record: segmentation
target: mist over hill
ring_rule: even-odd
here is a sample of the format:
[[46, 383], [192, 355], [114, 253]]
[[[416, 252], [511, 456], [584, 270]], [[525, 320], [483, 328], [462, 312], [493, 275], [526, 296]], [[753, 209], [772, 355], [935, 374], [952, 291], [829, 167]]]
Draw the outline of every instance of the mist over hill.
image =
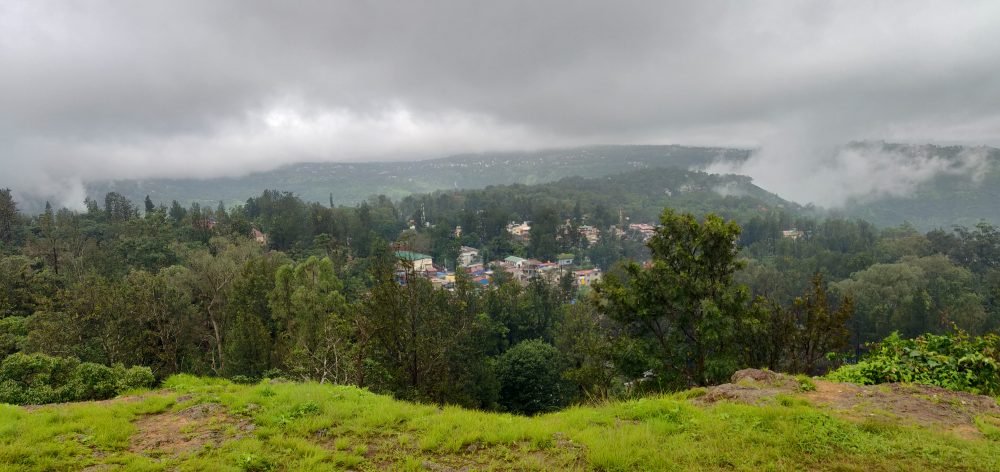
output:
[[255, 173], [243, 177], [202, 179], [116, 180], [88, 185], [87, 196], [99, 201], [111, 190], [140, 203], [148, 194], [153, 201], [167, 203], [173, 200], [186, 204], [197, 202], [203, 205], [214, 205], [221, 201], [227, 204], [240, 203], [266, 189], [275, 189], [293, 192], [304, 200], [336, 204], [355, 204], [373, 195], [381, 194], [396, 199], [412, 194], [448, 189], [472, 189], [501, 184], [534, 184], [554, 181], [567, 177], [596, 177], [649, 168], [673, 167], [683, 169], [702, 167], [717, 161], [739, 161], [747, 158], [749, 151], [735, 149], [690, 147], [673, 145], [646, 145], [642, 146], [596, 146], [523, 152], [497, 152], [459, 155], [425, 161], [349, 163], [304, 163], [287, 165], [272, 171]]
[[912, 145], [874, 143], [881, 155], [892, 156], [882, 163], [883, 168], [892, 164], [893, 172], [874, 176], [871, 192], [849, 198], [841, 211], [850, 216], [865, 219], [879, 226], [895, 226], [906, 222], [921, 230], [950, 227], [955, 225], [972, 226], [981, 221], [1000, 223], [1000, 149], [983, 147]]
[[[455, 189], [478, 189], [493, 185], [549, 183], [569, 177], [593, 178], [652, 168], [703, 169], [711, 173], [753, 176], [758, 187], [792, 201], [776, 179], [763, 179], [760, 172], [782, 173], [782, 168], [753, 166], [756, 154], [749, 150], [661, 145], [613, 146], [609, 145], [532, 151], [465, 154], [423, 161], [351, 163], [304, 163], [287, 165], [271, 171], [228, 178], [120, 180], [88, 184], [87, 196], [100, 201], [107, 192], [116, 191], [139, 203], [148, 194], [153, 201], [166, 204], [175, 199], [185, 205], [196, 202], [202, 205], [238, 204], [268, 188], [290, 191], [307, 201], [351, 205], [380, 193], [396, 200], [414, 194]], [[825, 208], [833, 213], [865, 219], [879, 226], [894, 226], [907, 222], [921, 230], [958, 225], [971, 226], [982, 220], [1000, 223], [1000, 152], [997, 148], [900, 144], [868, 142], [846, 145], [829, 165], [815, 169], [818, 176], [842, 182], [839, 199], [845, 203]], [[39, 210], [45, 202], [27, 202], [26, 210]]]

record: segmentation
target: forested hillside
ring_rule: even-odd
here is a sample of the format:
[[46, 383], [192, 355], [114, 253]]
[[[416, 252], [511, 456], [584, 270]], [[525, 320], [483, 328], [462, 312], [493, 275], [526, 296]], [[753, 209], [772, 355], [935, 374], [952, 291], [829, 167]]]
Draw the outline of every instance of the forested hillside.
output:
[[147, 195], [158, 201], [177, 200], [186, 206], [195, 202], [205, 205], [215, 205], [222, 201], [229, 205], [242, 201], [267, 189], [279, 189], [293, 192], [307, 202], [314, 202], [353, 205], [373, 195], [381, 194], [396, 199], [412, 194], [447, 189], [472, 189], [501, 184], [534, 184], [554, 181], [567, 177], [594, 177], [620, 173], [626, 170], [667, 167], [682, 169], [705, 166], [717, 160], [741, 160], [746, 158], [748, 151], [719, 148], [702, 148], [668, 145], [644, 146], [597, 146], [524, 152], [498, 152], [459, 155], [438, 159], [404, 162], [312, 163], [288, 165], [272, 171], [255, 173], [239, 178], [126, 180], [91, 184], [88, 189], [89, 197], [99, 199], [111, 190], [120, 193], [138, 203]]
[[[718, 383], [743, 366], [819, 374], [865, 354], [869, 344], [898, 331], [905, 337], [962, 330], [977, 336], [1000, 327], [1000, 230], [990, 225], [924, 233], [906, 226], [881, 230], [866, 221], [813, 217], [738, 177], [665, 169], [592, 179], [566, 179], [556, 183], [428, 194], [395, 201], [383, 195], [350, 207], [307, 203], [289, 192], [267, 191], [238, 206], [209, 208], [148, 200], [141, 209], [119, 193], [110, 193], [99, 203], [89, 199], [86, 213], [50, 208], [35, 217], [22, 214], [7, 191], [0, 202], [0, 342], [10, 373], [40, 371], [59, 385], [10, 384], [3, 394], [18, 402], [98, 397], [144, 381], [141, 373], [128, 374], [128, 366], [145, 366], [157, 380], [179, 372], [247, 379], [275, 376], [359, 385], [403, 398], [522, 412], [549, 411], [573, 402]], [[419, 273], [394, 255], [394, 247], [428, 255], [434, 269]], [[472, 282], [473, 271], [458, 263], [459, 252], [475, 249], [489, 273]], [[509, 264], [544, 264], [557, 258], [571, 261], [544, 278]], [[530, 234], [514, 235], [508, 224], [530, 221]], [[546, 385], [534, 395], [521, 396], [527, 385]]]
[[[588, 178], [617, 175], [624, 172], [666, 168], [686, 171], [705, 167], [717, 161], [742, 162], [750, 155], [748, 150], [670, 146], [593, 146], [580, 148], [525, 152], [470, 154], [423, 161], [376, 163], [318, 163], [289, 165], [273, 171], [256, 173], [237, 178], [125, 180], [90, 184], [87, 191], [91, 198], [99, 199], [112, 190], [140, 203], [147, 194], [157, 201], [178, 201], [185, 206], [195, 203], [214, 206], [221, 202], [231, 206], [267, 189], [276, 188], [294, 193], [305, 201], [339, 205], [354, 205], [371, 196], [381, 194], [394, 199], [427, 192], [483, 188], [491, 185], [548, 183], [571, 177]], [[989, 148], [970, 148], [958, 146], [908, 145], [881, 143], [861, 143], [854, 146], [877, 146], [878, 151], [898, 155], [897, 165], [919, 169], [925, 167], [935, 169], [926, 180], [921, 169], [911, 176], [906, 172], [899, 173], [901, 182], [884, 182], [873, 194], [849, 199], [845, 207], [832, 209], [833, 213], [864, 219], [880, 227], [896, 226], [907, 222], [924, 231], [956, 225], [973, 226], [981, 220], [993, 223], [1000, 222], [1000, 211], [995, 203], [1000, 200], [1000, 150]], [[21, 205], [28, 211], [41, 212], [43, 202], [31, 201]], [[715, 189], [725, 195], [739, 195], [739, 191], [722, 186]], [[888, 189], [908, 189], [895, 194]]]

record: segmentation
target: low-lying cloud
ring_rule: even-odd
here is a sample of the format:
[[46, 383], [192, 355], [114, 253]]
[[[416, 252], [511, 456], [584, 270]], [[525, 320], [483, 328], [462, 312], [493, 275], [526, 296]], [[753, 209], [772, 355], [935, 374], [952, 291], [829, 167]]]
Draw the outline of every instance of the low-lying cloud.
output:
[[239, 175], [292, 162], [419, 159], [469, 151], [524, 149], [603, 143], [661, 143], [749, 147], [759, 150], [739, 171], [752, 175], [759, 184], [795, 200], [837, 205], [852, 197], [905, 194], [930, 176], [952, 172], [977, 173], [974, 156], [962, 169], [929, 156], [903, 162], [889, 153], [844, 146], [850, 142], [874, 140], [1000, 145], [1000, 49], [1000, 4], [993, 2], [752, 2], [395, 2], [312, 2], [200, 1], [140, 2], [31, 0], [0, 3], [0, 183], [23, 195], [79, 205], [84, 182], [102, 179]]
[[886, 197], [905, 197], [910, 195], [921, 185], [939, 176], [958, 176], [968, 179], [971, 186], [977, 184], [995, 163], [990, 160], [988, 149], [982, 147], [966, 148], [953, 157], [934, 152], [936, 148], [924, 146], [907, 146], [900, 148], [888, 148], [882, 143], [868, 143], [846, 145], [822, 151], [813, 150], [813, 158], [794, 158], [788, 150], [778, 146], [765, 148], [753, 153], [747, 161], [741, 163], [720, 161], [708, 167], [706, 171], [716, 173], [750, 175], [757, 185], [804, 205], [810, 203], [829, 208], [842, 207], [850, 201], [864, 202]]
[[[84, 141], [41, 140], [23, 142], [18, 152], [29, 158], [15, 162], [10, 175], [17, 175], [18, 196], [52, 198], [57, 205], [81, 209], [86, 195], [86, 182], [134, 178], [207, 178], [244, 175], [295, 162], [352, 161], [396, 159], [400, 160], [463, 152], [516, 149], [562, 143], [557, 136], [545, 141], [521, 127], [498, 124], [488, 117], [457, 113], [418, 115], [398, 106], [376, 113], [360, 116], [348, 109], [304, 111], [297, 106], [284, 104], [248, 114], [243, 120], [221, 123], [209, 132], [162, 136], [143, 136], [129, 139]], [[72, 149], [73, 159], [65, 159], [66, 149]]]

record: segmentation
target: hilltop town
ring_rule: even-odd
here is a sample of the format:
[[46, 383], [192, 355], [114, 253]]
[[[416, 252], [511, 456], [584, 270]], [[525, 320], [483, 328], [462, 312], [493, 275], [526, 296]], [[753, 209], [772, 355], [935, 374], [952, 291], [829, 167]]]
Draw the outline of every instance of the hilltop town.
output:
[[[554, 260], [542, 260], [511, 255], [500, 259], [484, 260], [481, 249], [461, 245], [455, 262], [435, 261], [431, 255], [406, 250], [406, 242], [394, 244], [395, 254], [400, 261], [397, 276], [401, 283], [405, 283], [406, 277], [413, 276], [425, 278], [438, 288], [453, 289], [457, 272], [466, 275], [478, 286], [490, 286], [498, 270], [508, 277], [524, 285], [536, 278], [555, 284], [569, 284], [578, 289], [585, 289], [602, 278], [602, 270], [587, 257], [568, 252], [558, 254]], [[617, 238], [645, 243], [654, 235], [656, 226], [646, 223], [630, 223], [623, 227], [613, 225], [605, 230]], [[528, 245], [531, 239], [531, 221], [510, 222], [505, 229], [515, 243]], [[576, 230], [585, 246], [599, 243], [602, 231], [594, 226], [581, 225]], [[563, 231], [574, 229], [568, 219], [564, 224]], [[461, 236], [461, 226], [457, 226], [454, 231], [456, 237]]]

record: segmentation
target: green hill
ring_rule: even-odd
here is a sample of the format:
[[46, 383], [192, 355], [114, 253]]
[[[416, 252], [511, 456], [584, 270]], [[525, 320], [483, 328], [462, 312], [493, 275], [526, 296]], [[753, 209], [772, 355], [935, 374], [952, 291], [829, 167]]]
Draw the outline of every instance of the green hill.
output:
[[655, 222], [665, 207], [698, 214], [716, 213], [728, 218], [744, 221], [752, 215], [774, 211], [786, 211], [791, 214], [803, 212], [803, 208], [753, 184], [749, 176], [709, 174], [704, 172], [670, 168], [652, 168], [590, 178], [569, 177], [548, 183], [531, 185], [515, 184], [460, 191], [441, 191], [404, 198], [399, 205], [403, 214], [412, 214], [423, 206], [431, 216], [439, 206], [474, 211], [482, 210], [485, 203], [494, 204], [519, 218], [531, 218], [518, 213], [517, 208], [545, 205], [569, 211], [578, 202], [589, 214], [597, 205], [613, 211], [612, 220], [601, 225], [617, 223], [619, 208], [635, 222]]
[[977, 410], [996, 408], [995, 400], [915, 386], [862, 387], [821, 381], [797, 380], [798, 388], [781, 390], [773, 377], [756, 383], [750, 376], [732, 384], [658, 397], [575, 408], [536, 417], [523, 417], [401, 402], [352, 387], [265, 381], [255, 385], [236, 385], [226, 381], [181, 375], [167, 379], [163, 389], [106, 401], [27, 407], [0, 405], [0, 470], [507, 470], [1000, 470], [1000, 429], [995, 415], [976, 414]]
[[288, 165], [272, 171], [255, 173], [240, 178], [123, 180], [90, 184], [87, 190], [90, 197], [100, 201], [108, 191], [116, 191], [139, 203], [148, 194], [155, 201], [169, 204], [172, 199], [185, 204], [193, 202], [215, 206], [220, 200], [229, 204], [241, 202], [268, 189], [292, 191], [305, 200], [326, 203], [332, 198], [334, 204], [355, 204], [372, 195], [381, 194], [397, 199], [410, 194], [446, 189], [469, 189], [501, 184], [531, 184], [555, 181], [569, 176], [594, 177], [620, 173], [629, 170], [664, 167], [682, 168], [701, 167], [719, 159], [738, 160], [747, 158], [747, 151], [717, 148], [701, 148], [667, 145], [642, 146], [597, 146], [524, 152], [499, 152], [458, 155], [439, 159], [404, 162], [336, 163], [311, 163]]
[[[339, 163], [310, 163], [287, 165], [271, 171], [254, 173], [238, 178], [124, 180], [93, 183], [87, 187], [87, 194], [100, 202], [107, 192], [115, 191], [140, 204], [147, 194], [156, 202], [165, 203], [176, 200], [186, 205], [195, 202], [214, 207], [220, 200], [229, 205], [240, 203], [266, 189], [290, 190], [306, 201], [351, 205], [379, 193], [398, 200], [408, 195], [455, 189], [479, 189], [494, 185], [550, 183], [569, 178], [595, 178], [654, 169], [690, 170], [720, 160], [741, 161], [749, 156], [746, 150], [658, 145], [624, 146], [596, 146], [523, 152], [497, 152], [459, 155], [438, 159], [404, 162]], [[921, 165], [918, 160], [930, 157], [950, 163], [951, 169], [916, 185], [913, 192], [905, 196], [882, 195], [853, 199], [837, 213], [865, 219], [879, 226], [895, 226], [907, 221], [922, 230], [959, 225], [971, 226], [983, 219], [996, 223], [1000, 220], [1000, 153], [998, 149], [955, 146], [909, 145], [866, 142], [865, 146], [880, 145], [884, 151], [912, 156], [915, 168]], [[980, 153], [983, 158], [982, 166], [974, 169], [962, 168], [969, 151]], [[40, 210], [45, 202], [23, 202], [29, 212]]]

